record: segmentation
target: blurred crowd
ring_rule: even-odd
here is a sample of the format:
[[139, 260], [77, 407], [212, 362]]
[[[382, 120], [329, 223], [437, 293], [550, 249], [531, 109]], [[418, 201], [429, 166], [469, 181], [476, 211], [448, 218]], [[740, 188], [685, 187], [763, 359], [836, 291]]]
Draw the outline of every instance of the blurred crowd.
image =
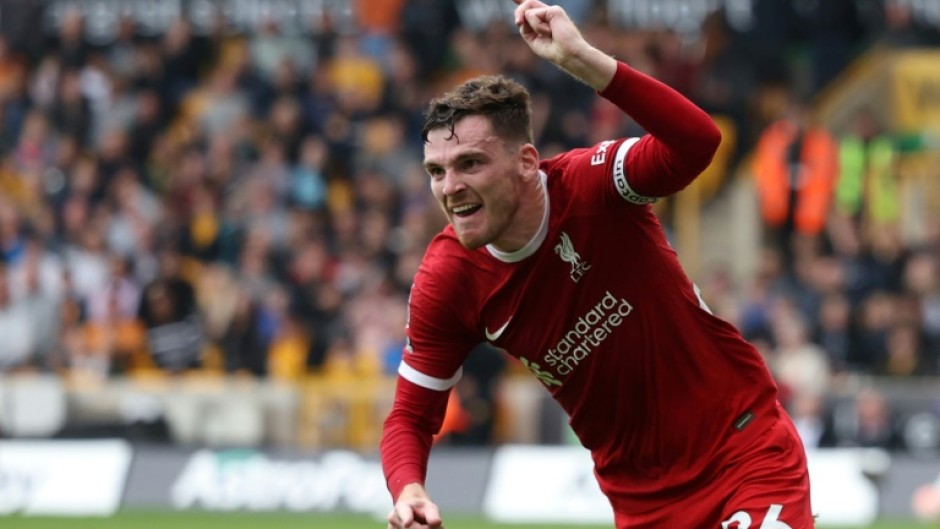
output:
[[[370, 0], [353, 3], [354, 29], [324, 26], [303, 35], [286, 32], [271, 18], [249, 33], [229, 31], [222, 20], [209, 32], [197, 32], [187, 20], [177, 20], [160, 36], [142, 36], [132, 19], [122, 19], [113, 42], [91, 44], [81, 12], [68, 10], [53, 33], [39, 38], [26, 27], [0, 37], [0, 373], [42, 369], [87, 378], [203, 370], [295, 381], [310, 373], [382, 374], [396, 371], [402, 349], [409, 287], [427, 242], [446, 222], [429, 195], [418, 130], [426, 101], [454, 84], [480, 73], [502, 73], [522, 81], [533, 93], [534, 128], [544, 155], [643, 131], [585, 87], [535, 58], [505, 19], [472, 29], [462, 22], [459, 0]], [[804, 235], [791, 220], [784, 244], [768, 245], [752, 282], [739, 286], [719, 270], [703, 283], [705, 298], [762, 348], [787, 394], [822, 396], [841, 372], [904, 377], [939, 374], [940, 294], [936, 232], [931, 246], [909, 247], [892, 222], [864, 222], [868, 201], [834, 185], [830, 195], [841, 198], [841, 222], [823, 223]], [[938, 31], [912, 15], [910, 2], [834, 0], [823, 2], [754, 2], [753, 20], [743, 29], [724, 10], [713, 13], [695, 30], [621, 28], [609, 20], [606, 1], [560, 0], [593, 43], [675, 87], [711, 113], [730, 119], [736, 138], [729, 174], [772, 125], [779, 92], [809, 99], [872, 43], [936, 46]], [[823, 213], [838, 210], [835, 197]], [[492, 379], [489, 363], [479, 369]]]

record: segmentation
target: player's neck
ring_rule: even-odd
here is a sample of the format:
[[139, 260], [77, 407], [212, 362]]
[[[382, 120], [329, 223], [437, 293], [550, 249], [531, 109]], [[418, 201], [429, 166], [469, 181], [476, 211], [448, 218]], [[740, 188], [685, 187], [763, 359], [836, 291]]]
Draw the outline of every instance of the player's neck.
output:
[[541, 172], [528, 182], [518, 210], [514, 217], [512, 225], [503, 236], [491, 245], [500, 251], [508, 253], [515, 252], [529, 245], [538, 236], [548, 209], [547, 194]]

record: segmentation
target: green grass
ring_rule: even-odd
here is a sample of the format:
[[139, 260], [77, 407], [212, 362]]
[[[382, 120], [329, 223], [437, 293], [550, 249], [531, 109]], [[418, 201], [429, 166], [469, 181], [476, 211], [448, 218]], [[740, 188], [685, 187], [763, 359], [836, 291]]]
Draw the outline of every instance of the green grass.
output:
[[[277, 513], [273, 514], [240, 513], [224, 514], [202, 512], [125, 511], [112, 518], [61, 518], [13, 516], [0, 518], [0, 526], [4, 529], [269, 529], [383, 529], [387, 526], [383, 521], [364, 516]], [[564, 525], [518, 525], [498, 524], [477, 518], [455, 517], [445, 519], [446, 529], [580, 529], [593, 527], [604, 529], [604, 526]], [[886, 521], [868, 527], [868, 529], [925, 529], [928, 525], [911, 522], [890, 522]]]

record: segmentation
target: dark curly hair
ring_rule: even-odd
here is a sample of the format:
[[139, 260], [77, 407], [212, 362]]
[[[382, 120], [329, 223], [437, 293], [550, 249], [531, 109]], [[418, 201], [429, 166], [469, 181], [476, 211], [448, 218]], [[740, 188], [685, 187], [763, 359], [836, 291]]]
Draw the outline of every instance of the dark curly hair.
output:
[[531, 107], [529, 93], [521, 84], [503, 76], [481, 76], [468, 81], [442, 96], [430, 101], [421, 130], [422, 139], [426, 142], [430, 131], [440, 128], [447, 128], [453, 137], [455, 124], [465, 116], [478, 115], [486, 117], [490, 122], [496, 135], [505, 140], [533, 143], [533, 136], [531, 125]]

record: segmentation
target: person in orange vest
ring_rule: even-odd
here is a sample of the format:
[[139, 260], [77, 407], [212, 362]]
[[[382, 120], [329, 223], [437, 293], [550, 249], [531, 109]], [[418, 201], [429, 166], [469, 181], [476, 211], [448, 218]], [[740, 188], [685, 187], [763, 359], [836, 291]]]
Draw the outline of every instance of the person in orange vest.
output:
[[762, 132], [757, 145], [752, 169], [755, 176], [763, 223], [770, 236], [780, 247], [788, 269], [793, 265], [795, 236], [811, 239], [817, 237], [826, 225], [838, 172], [838, 148], [833, 136], [822, 127], [812, 122], [808, 107], [794, 98], [783, 117], [773, 122]]

